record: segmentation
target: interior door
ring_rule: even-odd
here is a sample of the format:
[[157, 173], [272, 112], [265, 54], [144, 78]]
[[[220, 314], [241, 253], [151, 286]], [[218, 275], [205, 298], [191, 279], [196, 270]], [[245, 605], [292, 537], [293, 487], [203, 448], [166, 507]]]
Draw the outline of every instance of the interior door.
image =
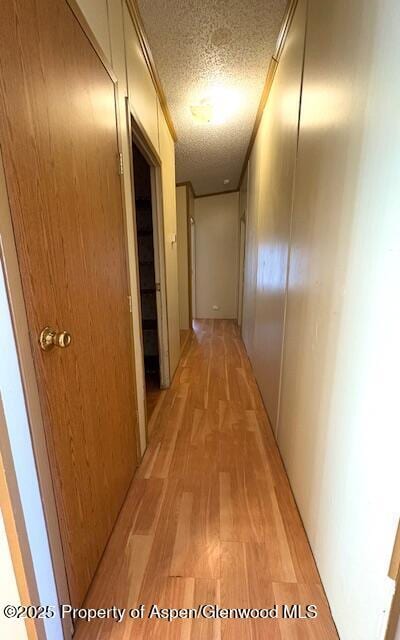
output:
[[[29, 326], [31, 342], [47, 438], [71, 599], [75, 606], [82, 603], [124, 499], [137, 463], [135, 391], [129, 307], [125, 238], [120, 179], [117, 167], [118, 154], [113, 83], [65, 0], [14, 0], [3, 3], [0, 25], [0, 140]], [[39, 344], [39, 334], [47, 325], [58, 333], [48, 338], [46, 351]], [[65, 329], [73, 339], [66, 349], [67, 337], [59, 334]]]

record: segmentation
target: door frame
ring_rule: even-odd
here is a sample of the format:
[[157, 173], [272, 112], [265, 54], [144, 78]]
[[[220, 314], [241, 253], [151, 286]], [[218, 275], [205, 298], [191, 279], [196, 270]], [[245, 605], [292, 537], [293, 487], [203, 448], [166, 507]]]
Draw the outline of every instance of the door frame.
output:
[[192, 225], [194, 225], [194, 219], [191, 214], [190, 205], [190, 197], [192, 196], [193, 202], [195, 197], [191, 181], [185, 185], [186, 193], [186, 225], [187, 247], [187, 260], [188, 282], [188, 294], [189, 330], [193, 330], [193, 323], [194, 315], [193, 317], [194, 304], [192, 268], [192, 257], [193, 253], [192, 242]]
[[[128, 97], [125, 97], [128, 133], [131, 180], [133, 221], [135, 230], [137, 229], [134, 182], [134, 172], [133, 143], [137, 146], [150, 166], [154, 250], [156, 283], [157, 315], [160, 373], [160, 387], [164, 389], [169, 387], [171, 378], [170, 367], [168, 332], [166, 273], [165, 248], [164, 219], [162, 188], [161, 159], [140, 121]], [[137, 303], [139, 311], [139, 317], [141, 328], [142, 355], [144, 360], [144, 352], [142, 322], [140, 292], [141, 287], [137, 286]], [[137, 279], [139, 283], [139, 261], [136, 231], [135, 232], [135, 246]], [[146, 409], [146, 436], [148, 422]]]
[[394, 589], [392, 602], [389, 614], [385, 636], [385, 640], [396, 640], [398, 631], [400, 630], [400, 519], [399, 521], [394, 542], [388, 575], [389, 578], [394, 581]]
[[400, 629], [400, 575], [395, 584], [395, 588], [391, 606], [389, 613], [388, 622], [384, 638], [384, 640], [396, 640], [397, 634], [398, 629]]
[[246, 248], [246, 209], [245, 209], [239, 220], [239, 267], [238, 290], [238, 311], [237, 309], [238, 326], [241, 327], [243, 318], [243, 305], [244, 283], [245, 264]]
[[190, 292], [191, 320], [191, 330], [193, 327], [193, 322], [196, 318], [196, 245], [195, 218], [190, 216], [189, 219], [190, 253], [189, 278], [191, 283]]

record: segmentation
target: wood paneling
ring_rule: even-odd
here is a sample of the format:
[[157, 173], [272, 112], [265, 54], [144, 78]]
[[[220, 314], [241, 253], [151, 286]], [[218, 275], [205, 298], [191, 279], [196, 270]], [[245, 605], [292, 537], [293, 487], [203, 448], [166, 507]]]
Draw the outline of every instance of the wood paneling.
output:
[[209, 638], [290, 640], [294, 638], [334, 640], [337, 635], [287, 479], [236, 324], [231, 321], [196, 321], [171, 387], [165, 394], [152, 431], [150, 442], [86, 602], [89, 607], [134, 607], [142, 603], [148, 608], [151, 603], [173, 607], [195, 607], [205, 602], [226, 607], [271, 608], [276, 601], [288, 604], [313, 602], [318, 606], [319, 616], [314, 620], [182, 620], [169, 623], [162, 620], [126, 620], [120, 624], [110, 621], [83, 623], [78, 627], [77, 640], [110, 638], [121, 639]]
[[[123, 502], [136, 465], [135, 404], [124, 231], [120, 178], [117, 171], [117, 144], [114, 85], [66, 2], [62, 0], [17, 0], [4, 6], [0, 28], [0, 137], [33, 353], [50, 456], [71, 598], [76, 605], [82, 602]], [[66, 350], [41, 351], [37, 340], [41, 330], [46, 324], [72, 333], [72, 345]]]

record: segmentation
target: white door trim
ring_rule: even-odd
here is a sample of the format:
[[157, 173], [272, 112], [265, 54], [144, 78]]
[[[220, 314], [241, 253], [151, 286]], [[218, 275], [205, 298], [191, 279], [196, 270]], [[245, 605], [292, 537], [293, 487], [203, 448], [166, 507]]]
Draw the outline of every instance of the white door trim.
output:
[[[164, 217], [162, 191], [161, 160], [157, 151], [152, 144], [145, 132], [138, 117], [128, 99], [126, 97], [126, 106], [130, 154], [130, 166], [132, 190], [132, 205], [134, 218], [136, 217], [132, 145], [133, 141], [138, 147], [150, 166], [151, 172], [152, 205], [156, 282], [160, 284], [157, 296], [158, 334], [159, 346], [160, 370], [160, 388], [168, 388], [171, 382], [168, 328], [166, 275], [165, 252]], [[139, 274], [137, 239], [135, 234], [136, 254], [136, 264], [137, 274]], [[138, 298], [137, 303], [139, 307], [140, 321], [141, 323], [140, 304], [140, 292], [138, 287]], [[143, 356], [143, 341], [142, 343], [142, 358]]]

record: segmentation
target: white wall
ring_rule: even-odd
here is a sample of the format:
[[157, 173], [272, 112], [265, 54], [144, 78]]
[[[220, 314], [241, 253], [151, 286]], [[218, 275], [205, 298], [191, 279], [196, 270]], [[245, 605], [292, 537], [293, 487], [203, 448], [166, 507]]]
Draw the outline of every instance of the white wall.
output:
[[[333, 4], [320, 0], [309, 0], [304, 78], [292, 224], [278, 441], [290, 480], [332, 610], [342, 640], [382, 640], [394, 584], [386, 577], [400, 511], [400, 486], [398, 408], [398, 365], [400, 353], [400, 299], [397, 293], [400, 268], [400, 129], [399, 125], [400, 75], [400, 6], [396, 0], [337, 0]], [[245, 296], [249, 302], [244, 324], [244, 337], [254, 355], [254, 335], [265, 330], [257, 317], [258, 291], [248, 286], [254, 279], [254, 267], [258, 264], [258, 287], [260, 279], [262, 240], [258, 234], [268, 205], [258, 202], [261, 180], [268, 180], [262, 161], [259, 135], [249, 162], [249, 211], [259, 218], [251, 223], [247, 241], [248, 257]], [[282, 97], [293, 98], [289, 85], [282, 85]], [[272, 253], [279, 252], [279, 246], [269, 248]], [[282, 117], [286, 105], [282, 99]]]
[[188, 185], [182, 185], [176, 188], [177, 234], [178, 256], [178, 273], [179, 295], [179, 307], [180, 329], [189, 329], [189, 287], [188, 236]]
[[239, 192], [231, 193], [195, 199], [196, 241], [196, 314], [198, 318], [237, 318], [237, 310], [238, 266], [239, 256]]

